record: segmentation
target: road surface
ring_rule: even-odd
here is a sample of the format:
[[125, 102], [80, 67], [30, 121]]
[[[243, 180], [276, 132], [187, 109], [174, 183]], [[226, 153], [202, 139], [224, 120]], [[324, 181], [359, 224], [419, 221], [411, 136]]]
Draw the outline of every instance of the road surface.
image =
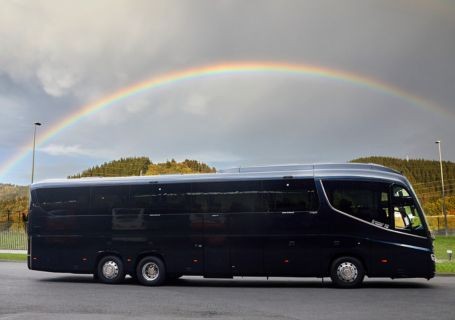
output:
[[104, 319], [114, 320], [119, 319], [262, 319], [381, 319], [412, 320], [423, 319], [455, 319], [455, 277], [438, 277], [431, 280], [366, 280], [364, 288], [347, 290], [333, 288], [327, 278], [324, 283], [319, 279], [289, 279], [283, 278], [267, 280], [265, 278], [207, 279], [196, 277], [185, 277], [166, 286], [153, 288], [140, 286], [129, 279], [122, 285], [106, 285], [94, 282], [90, 275], [55, 274], [28, 270], [24, 263], [10, 262], [0, 262], [0, 319]]

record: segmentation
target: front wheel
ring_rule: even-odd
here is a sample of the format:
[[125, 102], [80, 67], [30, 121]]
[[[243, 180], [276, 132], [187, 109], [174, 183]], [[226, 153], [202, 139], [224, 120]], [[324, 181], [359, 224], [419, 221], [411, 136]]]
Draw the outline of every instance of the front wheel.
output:
[[362, 284], [365, 274], [364, 268], [361, 262], [357, 259], [353, 257], [342, 257], [335, 260], [332, 265], [331, 270], [331, 279], [335, 286], [342, 288], [351, 288], [358, 287]]
[[149, 286], [156, 286], [161, 285], [164, 281], [166, 277], [166, 272], [165, 267], [163, 261], [159, 258], [150, 256], [142, 259], [139, 263], [136, 270], [136, 275], [139, 282], [144, 285]]
[[113, 284], [119, 283], [123, 281], [125, 274], [122, 260], [116, 256], [106, 256], [101, 259], [98, 264], [97, 273], [97, 277], [94, 279], [98, 278], [102, 283]]

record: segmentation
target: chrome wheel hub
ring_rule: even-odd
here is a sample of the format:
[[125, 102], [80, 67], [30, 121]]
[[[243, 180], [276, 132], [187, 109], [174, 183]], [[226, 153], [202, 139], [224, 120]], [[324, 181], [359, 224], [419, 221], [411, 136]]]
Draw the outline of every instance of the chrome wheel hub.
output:
[[157, 279], [159, 275], [159, 269], [158, 265], [154, 262], [146, 262], [142, 268], [142, 274], [145, 280], [146, 279], [148, 281], [153, 281]]
[[343, 262], [338, 266], [337, 271], [337, 275], [339, 279], [345, 282], [352, 282], [356, 280], [358, 275], [358, 271], [356, 266], [353, 263], [349, 262]]
[[102, 272], [104, 277], [108, 279], [114, 279], [118, 276], [119, 272], [119, 268], [116, 262], [114, 261], [109, 261], [105, 262], [102, 268]]

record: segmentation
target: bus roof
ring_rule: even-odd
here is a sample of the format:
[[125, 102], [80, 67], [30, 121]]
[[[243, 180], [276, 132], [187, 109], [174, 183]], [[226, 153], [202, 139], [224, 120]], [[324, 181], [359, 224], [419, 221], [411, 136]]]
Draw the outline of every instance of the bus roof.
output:
[[341, 164], [299, 164], [247, 167], [221, 170], [216, 173], [184, 174], [145, 176], [111, 177], [93, 177], [73, 179], [52, 179], [40, 181], [31, 185], [32, 190], [38, 188], [72, 186], [95, 185], [132, 184], [155, 183], [201, 182], [216, 181], [245, 180], [283, 178], [303, 178], [307, 177], [324, 178], [363, 178], [368, 179], [383, 180], [408, 184], [407, 179], [397, 171], [386, 167], [374, 164], [346, 163]]

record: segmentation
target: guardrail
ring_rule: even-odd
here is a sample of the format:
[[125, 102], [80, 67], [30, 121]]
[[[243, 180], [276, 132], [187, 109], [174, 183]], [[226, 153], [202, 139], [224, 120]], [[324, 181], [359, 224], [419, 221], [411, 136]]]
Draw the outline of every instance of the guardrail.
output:
[[[427, 214], [426, 218], [428, 222], [430, 229], [434, 231], [436, 233], [443, 233], [445, 229], [445, 221], [444, 216], [441, 215], [437, 216], [428, 216]], [[455, 215], [447, 215], [447, 218], [448, 228], [452, 235], [455, 230]]]
[[27, 234], [24, 232], [12, 231], [6, 230], [8, 231], [0, 231], [0, 249], [9, 250], [27, 250]]

